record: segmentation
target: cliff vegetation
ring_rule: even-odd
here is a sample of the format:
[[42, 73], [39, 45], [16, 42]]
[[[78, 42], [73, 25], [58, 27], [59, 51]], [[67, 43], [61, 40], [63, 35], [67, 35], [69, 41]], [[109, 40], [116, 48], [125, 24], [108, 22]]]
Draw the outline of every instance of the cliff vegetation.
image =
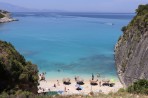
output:
[[19, 54], [15, 49], [13, 45], [4, 41], [0, 41], [0, 93], [5, 92], [9, 92], [7, 93], [13, 94], [17, 91], [19, 90], [26, 91], [31, 91], [29, 92], [37, 93], [38, 79], [38, 71], [37, 66], [31, 63], [32, 62], [27, 62], [22, 55]]

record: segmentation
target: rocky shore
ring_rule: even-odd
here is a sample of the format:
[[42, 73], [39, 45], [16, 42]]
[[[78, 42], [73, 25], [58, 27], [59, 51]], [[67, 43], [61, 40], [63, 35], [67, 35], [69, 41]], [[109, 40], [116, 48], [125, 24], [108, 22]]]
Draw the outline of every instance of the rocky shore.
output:
[[19, 20], [15, 19], [12, 18], [10, 13], [6, 11], [2, 10], [0, 10], [0, 23], [4, 23], [13, 21], [17, 21]]
[[19, 21], [17, 19], [9, 18], [10, 17], [5, 17], [0, 19], [0, 23], [2, 23], [14, 21]]

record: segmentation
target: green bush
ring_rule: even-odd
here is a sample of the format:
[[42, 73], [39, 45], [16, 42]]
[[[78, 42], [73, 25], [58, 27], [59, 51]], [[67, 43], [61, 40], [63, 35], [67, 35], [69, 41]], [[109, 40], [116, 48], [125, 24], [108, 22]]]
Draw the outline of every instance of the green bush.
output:
[[10, 92], [12, 90], [16, 91], [18, 90], [27, 91], [25, 90], [35, 93], [37, 93], [38, 79], [38, 70], [37, 66], [31, 63], [32, 62], [27, 62], [23, 56], [17, 51], [11, 43], [6, 43], [8, 42], [2, 41], [0, 39], [0, 78], [0, 93], [4, 91], [6, 92]]
[[138, 13], [140, 15], [144, 15], [142, 14], [148, 13], [148, 4], [144, 5], [139, 5], [138, 9], [136, 9], [136, 13]]
[[0, 18], [3, 18], [4, 16], [4, 15], [0, 13]]
[[129, 93], [140, 94], [144, 94], [148, 95], [148, 80], [142, 79], [141, 80], [137, 80], [139, 81], [133, 83], [132, 85], [127, 88], [127, 90]]
[[126, 31], [127, 27], [125, 26], [123, 26], [121, 30], [124, 32]]

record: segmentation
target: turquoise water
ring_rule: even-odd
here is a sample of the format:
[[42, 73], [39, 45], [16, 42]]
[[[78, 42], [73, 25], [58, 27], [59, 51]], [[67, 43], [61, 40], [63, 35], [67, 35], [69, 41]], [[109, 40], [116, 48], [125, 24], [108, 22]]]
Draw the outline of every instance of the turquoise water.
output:
[[[92, 73], [96, 74], [97, 73], [101, 74], [102, 77], [116, 77], [116, 71], [114, 59], [114, 47], [120, 35], [122, 34], [121, 29], [125, 24], [126, 26], [133, 16], [134, 15], [128, 14], [95, 14], [87, 13], [83, 15], [75, 13], [71, 14], [59, 13], [60, 14], [52, 13], [15, 13], [12, 15], [20, 21], [8, 23], [0, 24], [0, 39], [6, 41], [11, 42], [20, 53], [28, 60], [33, 62], [33, 63], [38, 65], [40, 72], [46, 72], [49, 79], [50, 78], [54, 78], [73, 77], [77, 75], [84, 77], [90, 77]], [[60, 70], [60, 72], [57, 71]]]

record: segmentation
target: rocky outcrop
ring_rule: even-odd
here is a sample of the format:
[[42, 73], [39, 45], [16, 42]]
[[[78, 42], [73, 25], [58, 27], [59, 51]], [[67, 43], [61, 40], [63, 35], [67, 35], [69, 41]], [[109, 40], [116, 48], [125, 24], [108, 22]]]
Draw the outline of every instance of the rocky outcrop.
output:
[[128, 26], [123, 27], [122, 30], [124, 32], [122, 36], [119, 38], [118, 42], [115, 47], [115, 59], [117, 71], [117, 73], [122, 84], [126, 87], [130, 85], [139, 79], [148, 79], [148, 5], [140, 5], [138, 9], [136, 11], [137, 14], [133, 19], [128, 25]]
[[32, 62], [27, 62], [22, 55], [19, 54], [11, 44], [3, 41], [0, 41], [0, 93], [4, 91], [7, 92], [14, 94], [16, 91], [20, 90], [25, 91], [29, 91], [35, 93], [37, 93], [38, 79], [38, 71], [37, 66], [31, 63]]
[[2, 10], [0, 10], [0, 23], [10, 22], [13, 21], [17, 21], [17, 19], [13, 19], [10, 14], [9, 12]]

